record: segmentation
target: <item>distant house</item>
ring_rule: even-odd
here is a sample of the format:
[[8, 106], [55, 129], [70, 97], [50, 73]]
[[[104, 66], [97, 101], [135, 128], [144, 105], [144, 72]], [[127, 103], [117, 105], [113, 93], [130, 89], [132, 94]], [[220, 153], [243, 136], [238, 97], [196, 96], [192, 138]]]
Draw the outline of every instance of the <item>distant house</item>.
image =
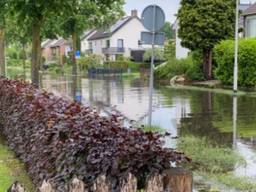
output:
[[55, 40], [48, 39], [43, 42], [42, 42], [41, 46], [42, 50], [42, 56], [45, 64], [46, 63], [54, 63], [62, 65], [64, 64], [64, 56], [68, 56], [68, 54], [71, 50], [71, 48], [70, 43], [66, 40], [62, 38], [58, 38], [60, 39], [53, 39]]
[[256, 3], [252, 5], [243, 12], [242, 17], [243, 15], [244, 29], [244, 37], [256, 37]]
[[85, 31], [83, 35], [81, 37], [81, 50], [83, 53], [87, 53], [88, 54], [93, 53], [92, 44], [92, 42], [89, 42], [88, 39], [98, 31], [94, 29], [86, 31]]
[[101, 55], [107, 60], [115, 60], [121, 55], [125, 57], [129, 57], [136, 56], [136, 58], [143, 58], [139, 55], [143, 54], [143, 51], [149, 46], [142, 46], [140, 43], [141, 36], [141, 32], [147, 31], [143, 25], [140, 19], [137, 15], [137, 10], [132, 10], [131, 16], [127, 16], [119, 20], [115, 23], [107, 28], [94, 31], [92, 35], [87, 39], [88, 43], [87, 42], [88, 47], [87, 47], [90, 52], [94, 54]]

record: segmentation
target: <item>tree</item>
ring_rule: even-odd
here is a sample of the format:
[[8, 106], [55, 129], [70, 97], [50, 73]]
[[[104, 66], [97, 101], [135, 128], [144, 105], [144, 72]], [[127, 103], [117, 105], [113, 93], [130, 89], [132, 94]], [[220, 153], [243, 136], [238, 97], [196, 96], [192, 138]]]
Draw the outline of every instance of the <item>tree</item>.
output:
[[166, 22], [164, 26], [161, 30], [161, 32], [164, 32], [167, 40], [172, 39], [173, 39], [173, 30], [171, 26], [171, 23], [170, 22]]
[[10, 45], [11, 44], [15, 44], [17, 49], [22, 50], [17, 54], [19, 55], [19, 59], [22, 59], [23, 69], [23, 78], [26, 79], [26, 64], [27, 54], [26, 49], [27, 45], [31, 42], [31, 29], [27, 27], [28, 26], [24, 23], [19, 23], [16, 14], [10, 14], [6, 20], [6, 22], [5, 27], [6, 25], [5, 34], [5, 39], [7, 43], [6, 46]]
[[198, 50], [202, 51], [203, 55], [203, 71], [206, 79], [212, 79], [212, 50], [215, 44], [216, 44], [222, 40], [230, 38], [234, 35], [235, 13], [235, 1], [231, 0], [181, 0], [181, 7], [178, 13], [178, 18], [180, 27], [179, 30], [179, 36], [182, 40], [182, 46], [186, 47], [193, 51], [194, 50]]
[[[74, 60], [75, 51], [77, 46], [76, 42], [78, 37], [76, 32], [84, 29], [82, 21], [87, 24], [90, 22], [93, 23], [94, 19], [98, 21], [104, 17], [104, 13], [110, 10], [119, 2], [123, 2], [123, 0], [81, 0], [45, 0], [41, 1], [29, 0], [9, 0], [10, 4], [13, 8], [13, 12], [16, 12], [18, 16], [19, 22], [23, 23], [26, 22], [31, 29], [32, 33], [32, 58], [31, 77], [33, 84], [39, 85], [39, 72], [41, 60], [41, 44], [42, 30], [46, 27], [51, 23], [55, 22], [55, 26], [61, 25], [65, 26], [67, 31], [72, 32], [73, 44], [74, 49], [73, 54]], [[56, 23], [58, 17], [69, 18], [62, 23]], [[47, 33], [53, 35], [54, 33], [53, 29], [45, 30]]]
[[0, 36], [0, 75], [5, 76], [5, 19], [7, 11], [7, 1], [5, 0], [1, 0], [0, 5]]
[[164, 57], [167, 61], [168, 60], [175, 57], [175, 44], [173, 40], [171, 39], [169, 39], [169, 40], [165, 42], [164, 49]]
[[36, 84], [34, 85], [39, 85], [39, 72], [41, 61], [41, 31], [47, 21], [51, 19], [53, 15], [58, 14], [62, 11], [62, 7], [64, 6], [64, 1], [60, 0], [45, 0], [41, 1], [29, 0], [9, 0], [9, 3], [11, 7], [13, 12], [17, 14], [17, 18], [19, 23], [26, 23], [27, 27], [31, 28], [32, 36], [32, 50], [31, 73], [31, 77], [32, 83]]
[[75, 53], [78, 50], [80, 50], [80, 37], [82, 33], [86, 30], [97, 27], [102, 27], [107, 24], [114, 21], [119, 18], [123, 15], [123, 11], [122, 7], [124, 3], [124, 0], [113, 0], [103, 1], [105, 0], [95, 1], [83, 0], [79, 1], [75, 0], [71, 0], [66, 3], [65, 10], [62, 15], [59, 16], [59, 23], [61, 23], [60, 27], [62, 32], [63, 32], [62, 36], [72, 37], [72, 45], [73, 53], [72, 51], [73, 69], [73, 75], [77, 75], [77, 67]]

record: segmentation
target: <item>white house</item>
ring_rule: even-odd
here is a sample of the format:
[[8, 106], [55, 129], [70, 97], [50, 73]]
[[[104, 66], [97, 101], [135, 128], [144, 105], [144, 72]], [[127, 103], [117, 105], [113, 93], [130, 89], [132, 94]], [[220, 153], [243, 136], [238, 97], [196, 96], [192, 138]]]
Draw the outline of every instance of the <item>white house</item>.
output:
[[84, 53], [92, 53], [92, 44], [91, 42], [89, 43], [88, 39], [98, 31], [94, 29], [90, 29], [92, 30], [85, 31], [83, 35], [81, 37], [81, 51]]
[[189, 49], [185, 48], [181, 45], [181, 40], [178, 35], [179, 27], [178, 18], [173, 25], [173, 29], [175, 33], [175, 54], [177, 59], [180, 59], [185, 58], [189, 55], [187, 54], [191, 51]]
[[[102, 55], [107, 60], [116, 60], [119, 54], [125, 57], [132, 57], [134, 52], [140, 52], [142, 55], [141, 51], [149, 46], [140, 45], [141, 32], [147, 31], [143, 25], [140, 19], [137, 15], [137, 10], [133, 10], [131, 16], [127, 16], [117, 21], [116, 23], [105, 29], [96, 30], [91, 36], [87, 38], [89, 48], [93, 54]], [[134, 54], [137, 55], [139, 54]]]
[[256, 3], [252, 5], [247, 9], [243, 12], [244, 30], [244, 37], [256, 37]]

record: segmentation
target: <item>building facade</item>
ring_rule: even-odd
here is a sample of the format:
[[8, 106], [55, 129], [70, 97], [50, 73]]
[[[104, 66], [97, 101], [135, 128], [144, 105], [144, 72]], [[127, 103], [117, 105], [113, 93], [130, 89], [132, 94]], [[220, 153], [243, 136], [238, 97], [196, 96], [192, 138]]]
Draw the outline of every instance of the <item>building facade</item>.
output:
[[88, 47], [91, 53], [103, 56], [106, 60], [116, 60], [120, 56], [131, 58], [132, 52], [136, 52], [142, 54], [145, 49], [151, 47], [146, 45], [141, 45], [140, 41], [141, 37], [141, 32], [148, 31], [143, 25], [140, 19], [137, 15], [137, 11], [133, 9], [131, 16], [127, 16], [119, 20], [114, 24], [107, 28], [96, 30], [91, 36], [86, 39]]

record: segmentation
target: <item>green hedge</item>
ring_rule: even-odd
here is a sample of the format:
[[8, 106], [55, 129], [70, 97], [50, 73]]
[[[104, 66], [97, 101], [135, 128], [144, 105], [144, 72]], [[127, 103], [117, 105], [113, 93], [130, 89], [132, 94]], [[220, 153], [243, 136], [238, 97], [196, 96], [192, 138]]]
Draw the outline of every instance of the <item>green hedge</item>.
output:
[[[256, 84], [256, 39], [240, 39], [239, 42], [239, 53], [238, 57], [239, 69], [238, 81], [239, 85], [244, 86], [255, 86]], [[224, 84], [231, 85], [233, 82], [234, 59], [234, 41], [232, 40], [225, 40], [215, 46], [214, 51], [214, 59], [217, 65], [217, 66], [214, 72], [215, 72], [215, 77], [220, 80]]]
[[201, 60], [196, 57], [198, 57], [196, 52], [184, 59], [169, 58], [168, 62], [164, 65], [158, 67], [155, 71], [155, 76], [157, 80], [169, 80], [173, 77], [177, 75], [185, 75], [191, 80], [202, 80], [204, 79], [201, 67]]

